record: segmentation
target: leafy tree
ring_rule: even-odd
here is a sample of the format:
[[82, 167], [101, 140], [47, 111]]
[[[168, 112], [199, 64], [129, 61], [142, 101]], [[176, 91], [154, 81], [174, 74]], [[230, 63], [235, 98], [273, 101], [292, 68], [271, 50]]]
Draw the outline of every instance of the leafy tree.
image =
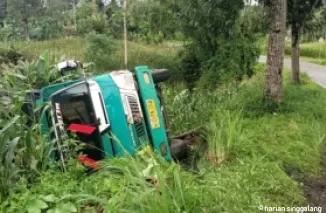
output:
[[207, 0], [181, 0], [178, 5], [181, 8], [182, 28], [184, 35], [202, 48], [203, 52], [202, 51], [203, 57], [209, 57], [214, 56], [218, 48], [219, 44], [217, 37], [228, 38], [232, 35], [232, 29], [237, 20], [241, 10], [244, 6], [243, 0], [236, 0], [232, 1], [224, 0], [211, 1]]
[[326, 37], [325, 32], [326, 18], [326, 9], [324, 6], [323, 8], [319, 8], [314, 14], [314, 15], [313, 19], [307, 21], [304, 26], [302, 32], [302, 36], [301, 41], [304, 42], [310, 42], [318, 40], [321, 37], [325, 39]]
[[[151, 0], [142, 1], [144, 0], [135, 0], [131, 1], [128, 1], [127, 10], [127, 25], [129, 36], [129, 38], [139, 40], [150, 42], [159, 42], [165, 39], [173, 38], [173, 37], [177, 31], [180, 31], [180, 21], [176, 18], [176, 14], [167, 2], [163, 1]], [[124, 9], [121, 5], [125, 2], [117, 0], [115, 0], [106, 6], [105, 10], [109, 23], [111, 33], [117, 38], [121, 38], [122, 34], [123, 24], [123, 17]]]
[[43, 7], [41, 0], [11, 0], [7, 2], [8, 10], [8, 14], [9, 18], [14, 20], [17, 21], [21, 21], [23, 24], [24, 32], [24, 36], [25, 40], [29, 40], [29, 27], [28, 29], [29, 22], [32, 17], [36, 17], [41, 14]]
[[288, 0], [288, 22], [291, 27], [292, 41], [292, 79], [293, 83], [297, 83], [296, 84], [300, 82], [299, 73], [300, 73], [299, 60], [300, 55], [299, 50], [300, 36], [303, 28], [307, 21], [312, 19], [313, 18], [315, 9], [322, 6], [322, 0]]
[[109, 29], [110, 33], [114, 38], [118, 38], [121, 39], [123, 34], [123, 8], [120, 7], [120, 1], [118, 0], [112, 0], [110, 4], [106, 6], [104, 12], [108, 20]]
[[[300, 55], [299, 51], [299, 47], [301, 34], [307, 22], [313, 19], [316, 9], [320, 8], [323, 4], [323, 0], [287, 0], [287, 21], [288, 27], [289, 25], [291, 29], [292, 43], [291, 45], [292, 49], [292, 82], [296, 84], [300, 82], [300, 78], [299, 73], [300, 75], [299, 59]], [[260, 0], [260, 2], [265, 4], [266, 6], [270, 6], [273, 2], [273, 0]]]
[[35, 22], [31, 28], [30, 34], [32, 39], [50, 39], [54, 37], [62, 34], [63, 30], [64, 22], [67, 20], [71, 19], [70, 15], [70, 11], [72, 8], [71, 1], [63, 0], [45, 0], [44, 3], [43, 14], [38, 14]]
[[286, 30], [286, 4], [287, 4], [286, 0], [272, 0], [270, 6], [270, 14], [271, 16], [269, 33], [268, 54], [267, 58], [266, 75], [264, 97], [266, 101], [270, 101], [273, 103], [281, 103], [282, 99], [282, 89], [283, 77], [282, 75], [284, 59], [285, 36]]
[[95, 12], [94, 13], [94, 9], [95, 11], [93, 2], [89, 2], [83, 4], [78, 7], [77, 12], [77, 32], [82, 35], [89, 33], [93, 31], [94, 31], [101, 34], [105, 32], [107, 23], [106, 24], [105, 15], [103, 14], [98, 12], [97, 7]]
[[218, 0], [214, 1], [206, 0], [197, 0], [163, 1], [171, 10], [178, 21], [174, 25], [180, 22], [180, 29], [186, 39], [187, 43], [182, 54], [182, 60], [181, 65], [190, 90], [195, 86], [194, 82], [198, 80], [198, 84], [207, 87], [216, 87], [219, 81], [229, 80], [235, 78], [240, 80], [244, 74], [252, 75], [252, 66], [256, 61], [259, 51], [256, 45], [257, 37], [253, 31], [253, 28], [257, 23], [249, 24], [254, 20], [244, 8], [244, 1], [240, 0], [228, 1], [230, 0]]

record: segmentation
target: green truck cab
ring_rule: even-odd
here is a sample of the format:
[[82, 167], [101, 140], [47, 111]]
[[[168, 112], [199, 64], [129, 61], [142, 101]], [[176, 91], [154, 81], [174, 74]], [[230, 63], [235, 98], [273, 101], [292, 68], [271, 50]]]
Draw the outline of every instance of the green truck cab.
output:
[[[80, 151], [92, 160], [97, 161], [107, 158], [120, 157], [127, 155], [133, 156], [139, 151], [145, 147], [151, 146], [154, 151], [169, 161], [182, 152], [187, 149], [187, 145], [180, 140], [174, 140], [169, 138], [167, 129], [168, 123], [163, 100], [158, 83], [169, 78], [169, 70], [159, 70], [153, 71], [147, 66], [138, 66], [132, 71], [126, 70], [114, 71], [93, 77], [70, 81], [49, 85], [41, 89], [28, 103], [36, 103], [36, 107], [40, 108], [48, 104], [52, 110], [43, 111], [38, 118], [41, 128], [42, 135], [46, 138], [49, 143], [53, 143], [53, 150], [52, 157], [58, 160], [63, 160], [62, 150], [60, 146], [62, 136], [65, 135], [77, 137], [78, 140], [87, 144], [92, 145]], [[26, 114], [32, 114], [28, 109], [32, 107], [30, 106], [25, 109]]]

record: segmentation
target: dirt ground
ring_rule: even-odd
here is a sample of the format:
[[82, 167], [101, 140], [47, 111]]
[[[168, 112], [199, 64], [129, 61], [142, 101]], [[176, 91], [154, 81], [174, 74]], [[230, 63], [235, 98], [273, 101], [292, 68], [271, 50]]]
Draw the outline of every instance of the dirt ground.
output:
[[322, 175], [319, 177], [308, 177], [303, 173], [297, 169], [286, 166], [285, 167], [285, 171], [287, 174], [298, 182], [302, 184], [302, 188], [305, 195], [309, 203], [309, 206], [316, 207], [322, 207], [322, 212], [326, 212], [326, 146], [323, 153], [321, 161]]

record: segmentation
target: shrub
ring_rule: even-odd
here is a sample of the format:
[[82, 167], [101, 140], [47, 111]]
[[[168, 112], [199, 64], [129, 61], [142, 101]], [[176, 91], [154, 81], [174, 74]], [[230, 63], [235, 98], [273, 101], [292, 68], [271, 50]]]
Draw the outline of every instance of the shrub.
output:
[[10, 40], [11, 37], [13, 32], [12, 25], [4, 24], [4, 26], [2, 27], [0, 27], [0, 40], [2, 41], [6, 41]]
[[30, 29], [29, 33], [30, 39], [37, 40], [43, 40], [45, 37], [45, 35], [43, 27], [39, 27], [41, 26]]
[[187, 87], [191, 92], [195, 86], [196, 82], [200, 79], [201, 73], [201, 60], [197, 53], [199, 52], [194, 49], [194, 46], [187, 46], [185, 51], [182, 53], [181, 66], [185, 82], [187, 83]]
[[91, 62], [94, 63], [97, 69], [103, 71], [107, 68], [109, 64], [112, 64], [112, 56], [115, 52], [117, 48], [116, 43], [112, 38], [107, 36], [108, 35], [100, 34], [94, 34], [94, 33], [88, 35], [87, 39], [86, 60]]
[[81, 35], [85, 35], [91, 32], [95, 32], [101, 34], [105, 32], [107, 25], [105, 17], [106, 16], [101, 13], [99, 13], [93, 14], [93, 4], [91, 3], [86, 3], [77, 8], [77, 32]]
[[12, 48], [0, 48], [0, 64], [7, 63], [5, 64], [11, 63], [16, 64], [18, 61], [23, 59], [23, 55], [16, 50]]

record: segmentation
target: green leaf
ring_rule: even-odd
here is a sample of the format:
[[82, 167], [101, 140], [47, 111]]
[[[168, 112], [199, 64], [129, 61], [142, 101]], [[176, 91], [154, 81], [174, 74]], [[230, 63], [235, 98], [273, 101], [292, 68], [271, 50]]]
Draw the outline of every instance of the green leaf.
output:
[[5, 127], [4, 127], [0, 130], [0, 134], [1, 134], [14, 125], [14, 124], [20, 117], [21, 116], [16, 116], [12, 119], [11, 120], [11, 121], [6, 124]]
[[51, 209], [50, 209], [46, 212], [49, 213], [64, 213], [62, 211], [57, 208], [53, 208]]
[[29, 213], [41, 213], [41, 210], [47, 208], [48, 206], [45, 202], [39, 199], [35, 199], [30, 201], [29, 201], [26, 208], [28, 212]]
[[55, 195], [51, 194], [48, 195], [40, 197], [45, 201], [48, 202], [52, 202], [52, 203], [56, 201], [57, 199], [57, 197]]
[[75, 205], [70, 202], [66, 203], [65, 203], [60, 206], [60, 210], [65, 213], [73, 213], [77, 212], [77, 209]]
[[20, 79], [21, 80], [26, 80], [27, 78], [27, 77], [21, 74], [17, 73], [11, 73], [8, 75], [11, 75]]

